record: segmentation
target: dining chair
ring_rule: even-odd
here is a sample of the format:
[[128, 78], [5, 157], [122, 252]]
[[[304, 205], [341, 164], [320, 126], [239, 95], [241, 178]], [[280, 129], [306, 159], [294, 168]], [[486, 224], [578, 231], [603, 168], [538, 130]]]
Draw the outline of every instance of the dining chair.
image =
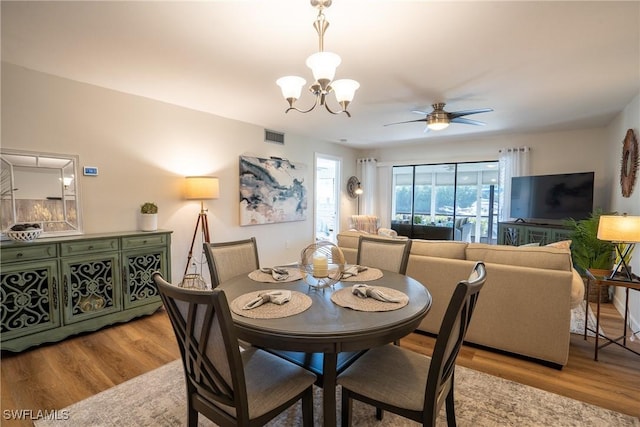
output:
[[303, 425], [313, 427], [313, 385], [316, 378], [314, 374], [267, 352], [253, 347], [241, 352], [225, 293], [219, 290], [199, 290], [182, 288], [169, 284], [158, 271], [151, 276], [157, 286], [175, 333], [180, 350], [186, 379], [188, 422], [189, 427], [197, 427], [200, 413], [220, 426], [261, 426], [300, 400], [302, 404]]
[[479, 293], [486, 280], [486, 270], [483, 262], [477, 262], [467, 280], [460, 281], [456, 286], [445, 313], [431, 358], [391, 344], [371, 349], [338, 376], [337, 383], [342, 386], [342, 427], [351, 425], [352, 399], [376, 406], [378, 419], [382, 419], [382, 411], [386, 410], [427, 426], [435, 426], [437, 416], [442, 406], [446, 402], [447, 425], [456, 426], [454, 403], [454, 385], [455, 363], [475, 307]]
[[259, 269], [259, 260], [256, 240], [254, 236], [248, 239], [232, 241], [211, 243], [204, 243], [203, 245], [211, 277], [212, 288], [233, 277]]
[[359, 265], [387, 270], [402, 274], [406, 274], [412, 240], [410, 239], [388, 239], [366, 236], [359, 236], [357, 259], [356, 263]]

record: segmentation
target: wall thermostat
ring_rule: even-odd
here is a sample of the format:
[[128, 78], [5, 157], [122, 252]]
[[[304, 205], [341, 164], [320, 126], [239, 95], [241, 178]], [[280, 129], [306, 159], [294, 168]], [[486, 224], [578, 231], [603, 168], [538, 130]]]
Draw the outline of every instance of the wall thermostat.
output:
[[98, 176], [98, 168], [96, 167], [85, 167], [87, 166], [83, 167], [83, 174], [86, 176]]

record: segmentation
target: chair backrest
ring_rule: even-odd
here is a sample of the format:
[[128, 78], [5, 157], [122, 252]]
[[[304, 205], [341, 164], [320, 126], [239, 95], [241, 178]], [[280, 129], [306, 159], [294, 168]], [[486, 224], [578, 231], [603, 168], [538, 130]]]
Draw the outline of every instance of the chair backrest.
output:
[[213, 289], [224, 281], [241, 274], [248, 273], [259, 268], [259, 260], [257, 246], [255, 236], [248, 239], [224, 242], [210, 243], [203, 243], [204, 250], [209, 268]]
[[[200, 290], [181, 288], [166, 282], [158, 271], [152, 277], [158, 289], [174, 330], [180, 350], [186, 377], [188, 397], [195, 393], [219, 408], [221, 414], [230, 413], [233, 417], [248, 418], [248, 409], [245, 378], [238, 342], [226, 296], [221, 290]], [[219, 405], [223, 405], [227, 408], [222, 409]]]
[[412, 240], [410, 239], [394, 239], [380, 238], [365, 236], [359, 236], [357, 259], [356, 264], [396, 272], [402, 274], [406, 274]]
[[445, 313], [436, 341], [430, 365], [426, 387], [425, 398], [425, 408], [440, 408], [446, 396], [453, 385], [455, 364], [459, 352], [466, 334], [480, 291], [486, 280], [486, 268], [482, 261], [476, 263], [468, 280], [461, 281], [457, 284]]

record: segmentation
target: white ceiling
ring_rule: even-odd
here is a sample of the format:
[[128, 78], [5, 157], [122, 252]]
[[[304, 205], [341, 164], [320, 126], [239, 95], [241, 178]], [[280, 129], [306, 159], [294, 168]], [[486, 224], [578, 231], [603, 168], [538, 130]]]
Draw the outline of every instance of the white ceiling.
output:
[[[196, 2], [58, 2], [2, 1], [2, 60], [32, 69], [256, 124], [271, 130], [310, 136], [361, 148], [471, 135], [559, 130], [605, 126], [640, 92], [640, 2], [546, 1], [445, 1], [337, 0], [324, 13], [330, 24], [325, 40], [325, 50], [337, 53], [343, 58], [335, 78], [353, 78], [362, 83], [350, 108], [352, 118], [331, 115], [322, 108], [303, 115], [294, 111], [284, 114], [287, 105], [274, 81], [283, 75], [296, 74], [312, 80], [311, 74], [304, 64], [307, 56], [317, 51], [317, 36], [312, 24], [318, 12], [305, 0], [240, 0]], [[423, 122], [383, 127], [389, 123], [421, 118], [411, 110], [431, 110], [431, 103], [447, 102], [446, 111], [491, 107], [496, 111], [467, 117], [488, 123], [484, 127], [454, 124], [444, 131], [424, 133]], [[311, 106], [311, 95], [303, 92], [299, 108]]]

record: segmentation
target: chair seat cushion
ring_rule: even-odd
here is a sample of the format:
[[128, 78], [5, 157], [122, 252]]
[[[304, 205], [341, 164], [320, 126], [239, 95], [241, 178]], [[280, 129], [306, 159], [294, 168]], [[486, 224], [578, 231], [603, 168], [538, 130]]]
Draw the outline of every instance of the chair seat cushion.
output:
[[260, 416], [299, 394], [315, 382], [316, 376], [310, 372], [279, 357], [253, 347], [243, 351], [241, 355], [245, 369], [245, 376], [249, 408], [249, 415], [251, 419]]
[[402, 348], [394, 345], [387, 345], [369, 350], [348, 368], [338, 377], [337, 382], [352, 391], [372, 399], [385, 402], [398, 407], [418, 411], [422, 411], [424, 403], [425, 390], [430, 361], [428, 357]]

